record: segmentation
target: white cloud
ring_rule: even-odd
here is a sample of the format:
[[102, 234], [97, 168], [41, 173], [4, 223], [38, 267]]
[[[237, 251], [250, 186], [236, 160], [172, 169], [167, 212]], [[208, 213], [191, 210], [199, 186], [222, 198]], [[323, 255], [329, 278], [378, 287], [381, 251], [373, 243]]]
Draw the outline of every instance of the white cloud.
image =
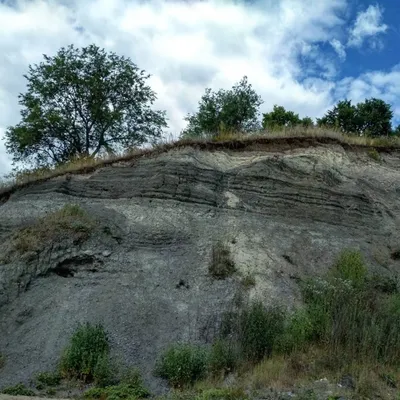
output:
[[378, 46], [376, 36], [381, 33], [385, 33], [389, 27], [386, 24], [382, 23], [383, 14], [383, 10], [377, 5], [370, 5], [364, 12], [360, 12], [357, 16], [356, 20], [353, 27], [350, 31], [349, 39], [347, 45], [353, 47], [361, 47], [363, 43], [366, 39], [374, 38], [371, 43], [372, 47], [375, 48]]
[[[128, 56], [141, 68], [152, 75], [148, 82], [158, 95], [155, 107], [165, 109], [169, 118], [170, 132], [176, 137], [185, 125], [184, 118], [188, 112], [194, 112], [206, 87], [229, 89], [245, 75], [264, 101], [261, 112], [270, 111], [274, 104], [280, 104], [304, 116], [318, 117], [332, 104], [338, 61], [342, 58], [344, 49], [332, 37], [342, 38], [347, 23], [343, 16], [347, 9], [348, 0], [256, 0], [252, 2], [213, 0], [204, 1], [122, 0], [70, 0], [66, 3], [52, 0], [20, 0], [12, 7], [0, 2], [0, 25], [2, 29], [0, 42], [0, 137], [7, 126], [15, 124], [19, 121], [18, 93], [25, 91], [25, 81], [22, 75], [27, 72], [28, 65], [42, 61], [43, 54], [54, 55], [60, 47], [74, 43], [77, 47], [93, 43], [122, 55]], [[0, 175], [11, 168], [0, 139]], [[322, 53], [322, 44], [330, 42], [339, 56]], [[361, 27], [363, 20], [359, 15], [353, 30], [365, 36]]]
[[345, 60], [346, 59], [346, 55], [345, 46], [337, 39], [332, 39], [330, 42], [331, 45], [335, 51], [338, 55], [341, 60]]

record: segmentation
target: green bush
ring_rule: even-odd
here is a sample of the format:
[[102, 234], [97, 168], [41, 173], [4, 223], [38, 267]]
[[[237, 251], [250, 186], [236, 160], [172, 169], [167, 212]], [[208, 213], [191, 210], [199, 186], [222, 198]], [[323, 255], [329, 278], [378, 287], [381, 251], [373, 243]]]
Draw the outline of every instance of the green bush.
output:
[[36, 377], [36, 385], [37, 389], [40, 384], [42, 387], [47, 386], [56, 386], [60, 384], [61, 379], [61, 375], [57, 372], [40, 372]]
[[90, 399], [100, 399], [104, 400], [106, 399], [110, 400], [129, 399], [131, 400], [149, 397], [150, 395], [148, 390], [142, 386], [138, 386], [125, 384], [121, 384], [119, 385], [110, 386], [103, 388], [92, 388], [84, 392], [84, 397]]
[[113, 375], [110, 362], [109, 356], [106, 352], [103, 355], [99, 356], [95, 365], [93, 372], [93, 380], [96, 386], [100, 387], [104, 387], [109, 385], [113, 383]]
[[16, 385], [4, 388], [1, 393], [14, 396], [35, 396], [35, 392], [32, 390], [28, 388], [24, 385], [24, 384], [20, 383]]
[[210, 353], [209, 360], [209, 370], [211, 374], [215, 376], [219, 374], [223, 374], [224, 375], [236, 369], [239, 360], [239, 356], [237, 347], [235, 343], [227, 341], [228, 340], [219, 339], [214, 342]]
[[341, 279], [350, 281], [354, 286], [358, 287], [362, 286], [365, 282], [367, 277], [367, 270], [362, 256], [359, 251], [351, 250], [344, 250], [339, 256], [333, 268], [333, 276]]
[[209, 266], [209, 271], [210, 275], [216, 279], [224, 279], [234, 274], [236, 270], [234, 263], [232, 259], [230, 251], [228, 246], [218, 241], [212, 248], [212, 253], [211, 262]]
[[195, 400], [246, 400], [249, 398], [243, 390], [244, 389], [236, 388], [220, 388], [218, 389], [210, 389], [202, 392], [202, 393], [195, 397]]
[[276, 338], [275, 350], [281, 353], [290, 353], [293, 351], [302, 350], [311, 339], [313, 334], [313, 323], [311, 318], [307, 309], [302, 308], [297, 310], [291, 315], [287, 316], [283, 333]]
[[242, 312], [239, 318], [239, 342], [243, 356], [247, 359], [251, 361], [257, 362], [266, 356], [271, 355], [276, 339], [283, 333], [284, 327], [285, 315], [282, 310], [275, 308], [267, 309], [259, 302], [253, 304], [247, 309]]
[[109, 352], [109, 347], [107, 335], [102, 325], [97, 325], [93, 326], [87, 323], [78, 327], [71, 339], [70, 344], [65, 350], [61, 360], [60, 367], [62, 374], [66, 377], [80, 379], [87, 383], [97, 379], [103, 379], [106, 369], [105, 363]]
[[208, 364], [208, 353], [203, 347], [186, 344], [176, 344], [169, 347], [163, 354], [157, 363], [155, 371], [156, 375], [167, 380], [172, 387], [184, 387], [190, 385], [206, 376]]

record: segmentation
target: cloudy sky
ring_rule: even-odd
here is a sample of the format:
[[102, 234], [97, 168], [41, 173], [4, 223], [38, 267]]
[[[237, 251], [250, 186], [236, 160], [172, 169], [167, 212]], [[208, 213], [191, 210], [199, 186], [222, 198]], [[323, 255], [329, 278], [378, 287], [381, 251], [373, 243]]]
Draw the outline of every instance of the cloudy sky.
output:
[[397, 0], [244, 0], [240, 1], [190, 0], [0, 0], [0, 177], [11, 170], [11, 160], [5, 151], [2, 138], [6, 127], [19, 122], [18, 94], [25, 91], [25, 80], [23, 76], [29, 65], [41, 62], [44, 54], [53, 55], [64, 45], [84, 46], [93, 43], [122, 55], [129, 56], [139, 67], [152, 75], [148, 82], [158, 96], [155, 108], [167, 110], [170, 135], [176, 137], [185, 125], [184, 117], [187, 113], [196, 111], [199, 100], [208, 86], [214, 90], [229, 89], [245, 75], [264, 101], [260, 113], [270, 111], [274, 104], [282, 105], [304, 116], [319, 117], [339, 99], [347, 98], [357, 102], [370, 97], [379, 97], [392, 104], [396, 124], [400, 122], [400, 12]]

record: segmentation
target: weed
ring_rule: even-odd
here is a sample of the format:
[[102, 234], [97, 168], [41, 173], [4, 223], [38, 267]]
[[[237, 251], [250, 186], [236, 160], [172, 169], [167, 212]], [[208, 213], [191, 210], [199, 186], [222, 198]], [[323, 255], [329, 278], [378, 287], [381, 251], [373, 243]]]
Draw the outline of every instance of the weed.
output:
[[61, 375], [57, 372], [40, 372], [36, 377], [36, 386], [37, 388], [39, 383], [43, 386], [56, 386], [60, 384], [61, 379]]
[[332, 274], [334, 276], [344, 280], [349, 280], [353, 285], [358, 287], [362, 286], [365, 282], [367, 275], [367, 270], [362, 256], [360, 252], [355, 250], [344, 250], [339, 256], [335, 264], [334, 263]]
[[69, 347], [65, 350], [61, 360], [60, 367], [61, 373], [66, 377], [80, 379], [86, 382], [90, 382], [94, 380], [98, 380], [102, 381], [107, 375], [108, 371], [106, 365], [109, 352], [109, 347], [107, 335], [102, 325], [97, 325], [93, 326], [88, 323], [81, 325], [72, 336]]
[[32, 390], [26, 387], [23, 383], [20, 383], [14, 386], [10, 386], [3, 389], [1, 393], [14, 396], [35, 396], [35, 392]]
[[205, 377], [206, 375], [208, 363], [208, 356], [207, 352], [203, 347], [186, 344], [177, 344], [171, 346], [166, 350], [157, 363], [155, 371], [156, 375], [167, 380], [172, 387], [178, 387], [180, 388], [191, 385], [196, 381]]
[[210, 373], [214, 376], [218, 376], [220, 374], [223, 376], [232, 371], [236, 369], [239, 359], [238, 349], [235, 343], [226, 340], [220, 339], [214, 342], [210, 352], [209, 363], [209, 369]]
[[236, 271], [235, 266], [230, 253], [229, 247], [224, 244], [218, 241], [212, 248], [212, 253], [211, 262], [209, 266], [209, 271], [210, 275], [216, 279], [224, 279], [232, 275]]
[[276, 339], [283, 333], [285, 316], [283, 312], [276, 308], [266, 309], [261, 303], [257, 302], [242, 312], [239, 318], [238, 337], [242, 353], [245, 358], [250, 361], [257, 362], [266, 356], [271, 355]]
[[250, 289], [256, 285], [256, 281], [254, 275], [253, 275], [249, 273], [245, 275], [242, 280], [241, 283], [245, 289]]
[[245, 400], [249, 398], [244, 391], [240, 388], [219, 388], [217, 389], [211, 389], [203, 391], [202, 393], [195, 397], [195, 400]]
[[48, 388], [46, 391], [46, 395], [49, 397], [54, 397], [56, 394], [57, 393], [55, 389], [53, 388]]
[[150, 392], [145, 388], [141, 386], [137, 386], [125, 384], [119, 384], [121, 385], [108, 386], [104, 388], [99, 388], [95, 387], [88, 390], [84, 392], [84, 397], [88, 399], [100, 399], [104, 400], [107, 399], [111, 400], [130, 399], [132, 400], [135, 399], [145, 398], [150, 396]]
[[368, 150], [368, 154], [370, 158], [378, 162], [381, 161], [381, 157], [379, 152], [374, 148], [372, 148]]
[[86, 212], [77, 205], [68, 204], [57, 211], [51, 213], [40, 219], [35, 223], [28, 227], [20, 230], [13, 236], [13, 246], [14, 250], [20, 253], [24, 253], [33, 251], [37, 253], [45, 244], [58, 242], [64, 239], [72, 238], [76, 241], [83, 241], [87, 239], [94, 228], [94, 220], [88, 216]]

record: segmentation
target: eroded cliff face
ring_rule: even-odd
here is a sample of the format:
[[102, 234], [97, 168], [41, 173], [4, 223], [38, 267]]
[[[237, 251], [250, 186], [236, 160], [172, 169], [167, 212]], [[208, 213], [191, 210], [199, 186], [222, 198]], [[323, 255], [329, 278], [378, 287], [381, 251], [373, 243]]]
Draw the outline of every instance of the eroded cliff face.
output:
[[[324, 273], [344, 247], [361, 249], [371, 270], [384, 274], [396, 272], [400, 267], [400, 152], [382, 152], [380, 162], [374, 161], [365, 150], [352, 151], [341, 146], [317, 144], [309, 147], [279, 148], [250, 146], [240, 151], [202, 151], [189, 147], [151, 157], [101, 168], [90, 174], [56, 178], [26, 187], [16, 192], [0, 206], [0, 352], [6, 356], [6, 364], [0, 371], [0, 386], [29, 380], [35, 373], [53, 368], [79, 322], [102, 322], [110, 335], [113, 355], [123, 362], [137, 366], [144, 372], [146, 383], [153, 389], [161, 384], [152, 375], [155, 359], [167, 345], [178, 340], [209, 341], [215, 332], [221, 314], [243, 301], [260, 298], [267, 303], [283, 303], [291, 307], [299, 301], [298, 279]], [[40, 251], [12, 252], [12, 245], [16, 232], [35, 223], [47, 214], [71, 203], [80, 205], [97, 223], [88, 237], [77, 239], [71, 234], [43, 243]], [[220, 240], [229, 247], [238, 272], [222, 281], [210, 277], [208, 269], [213, 245]], [[244, 288], [240, 279], [248, 273], [255, 278], [255, 287]]]

